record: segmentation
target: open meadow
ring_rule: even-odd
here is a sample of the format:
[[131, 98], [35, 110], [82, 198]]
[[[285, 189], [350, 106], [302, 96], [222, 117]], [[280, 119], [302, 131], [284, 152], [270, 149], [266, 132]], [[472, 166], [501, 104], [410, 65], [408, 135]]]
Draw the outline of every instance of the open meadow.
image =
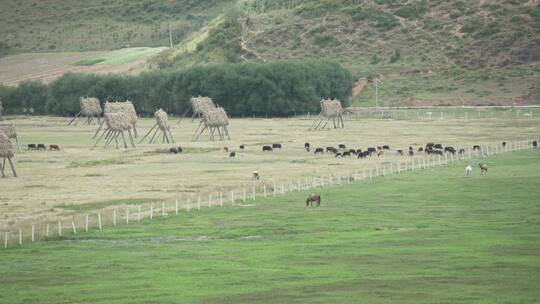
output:
[[[198, 123], [185, 119], [179, 124], [171, 117], [172, 131], [177, 144], [154, 144], [138, 144], [136, 149], [103, 149], [103, 140], [96, 148], [91, 149], [95, 141], [92, 137], [97, 127], [84, 125], [67, 126], [68, 118], [50, 117], [11, 117], [8, 121], [16, 125], [22, 152], [16, 153], [15, 162], [20, 177], [1, 179], [3, 190], [0, 199], [0, 231], [16, 231], [17, 227], [54, 221], [106, 209], [113, 209], [164, 201], [170, 203], [178, 198], [183, 205], [188, 198], [193, 202], [200, 196], [204, 202], [211, 194], [215, 199], [221, 191], [227, 196], [230, 190], [235, 190], [238, 196], [255, 187], [260, 191], [265, 184], [269, 191], [276, 185], [323, 175], [351, 173], [381, 165], [396, 164], [397, 160], [412, 161], [406, 156], [398, 156], [395, 149], [403, 149], [406, 155], [409, 145], [415, 148], [415, 160], [420, 161], [425, 157], [424, 153], [416, 153], [417, 148], [429, 142], [435, 142], [458, 149], [464, 148], [468, 154], [473, 145], [499, 144], [503, 141], [529, 140], [538, 136], [540, 127], [536, 119], [516, 119], [510, 115], [504, 117], [473, 119], [381, 119], [367, 118], [345, 121], [346, 129], [308, 130], [312, 122], [305, 117], [264, 119], [260, 118], [231, 119], [229, 128], [232, 140], [209, 142], [207, 133], [198, 141], [191, 141]], [[313, 154], [315, 147], [337, 146], [344, 143], [349, 148], [364, 149], [388, 144], [391, 149], [382, 156], [363, 159], [351, 158], [336, 158], [331, 153]], [[59, 144], [62, 151], [27, 151], [26, 144]], [[153, 119], [140, 119], [137, 126], [141, 137], [155, 124]], [[284, 148], [262, 153], [261, 146], [280, 142]], [[173, 146], [183, 147], [183, 153], [175, 155], [166, 153]], [[313, 149], [309, 153], [304, 150], [304, 142], [310, 142]], [[223, 149], [224, 145], [236, 153], [233, 159]], [[261, 180], [252, 180], [252, 171], [260, 172]], [[247, 145], [243, 151], [238, 148], [241, 144]]]
[[[540, 295], [540, 230], [540, 161], [538, 149], [489, 156], [483, 160], [491, 166], [487, 175], [480, 175], [476, 167], [469, 178], [462, 172], [465, 162], [340, 186], [317, 189], [323, 200], [320, 207], [305, 208], [305, 191], [267, 199], [262, 198], [243, 206], [203, 209], [116, 227], [112, 227], [7, 249], [0, 251], [0, 303], [338, 303], [536, 303]], [[75, 186], [80, 183], [78, 174], [70, 174]], [[242, 121], [244, 125], [264, 125], [264, 122]], [[218, 161], [221, 155], [216, 152], [206, 155]], [[110, 191], [103, 185], [94, 195]], [[265, 122], [270, 126], [279, 127], [279, 122]], [[187, 154], [181, 157], [197, 158], [201, 156]], [[104, 176], [112, 169], [105, 166]], [[284, 174], [295, 171], [283, 168]], [[295, 124], [294, 120], [284, 120], [289, 124]], [[55, 128], [50, 120], [47, 128]], [[388, 126], [398, 122], [383, 122]], [[149, 169], [147, 175], [157, 174]], [[332, 131], [321, 134], [337, 134]]]

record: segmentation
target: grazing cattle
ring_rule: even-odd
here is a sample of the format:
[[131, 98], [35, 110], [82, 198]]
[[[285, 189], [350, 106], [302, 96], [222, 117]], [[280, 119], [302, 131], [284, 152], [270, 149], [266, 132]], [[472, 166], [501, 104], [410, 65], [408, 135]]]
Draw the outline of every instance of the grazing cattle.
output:
[[443, 149], [443, 148], [442, 144], [435, 144], [434, 147], [436, 149]]
[[169, 149], [169, 154], [178, 154], [178, 149], [174, 147], [173, 147]]
[[238, 147], [242, 150], [246, 149], [245, 148], [245, 144], [243, 144]]
[[28, 144], [27, 149], [28, 150], [33, 150], [37, 149], [37, 148], [36, 144]]
[[312, 193], [310, 194], [309, 194], [306, 200], [306, 207], [311, 206], [309, 205], [313, 206], [313, 202], [317, 202], [316, 203], [317, 208], [319, 205], [320, 207], [321, 199], [320, 195], [319, 195]]
[[390, 149], [389, 145], [384, 145], [381, 147], [385, 150], [390, 150]]
[[471, 174], [472, 172], [472, 167], [473, 166], [469, 165], [465, 168], [466, 174], [467, 176]]
[[260, 174], [256, 171], [253, 171], [252, 174], [252, 179], [257, 180], [261, 179], [260, 178]]
[[342, 157], [342, 153], [341, 152], [337, 152], [336, 154], [335, 152], [335, 158], [340, 157]]
[[488, 169], [488, 168], [487, 164], [483, 163], [480, 163], [479, 165], [481, 172], [481, 174], [483, 174], [487, 173]]
[[532, 142], [533, 147], [534, 149], [538, 148], [538, 143], [536, 140]]
[[362, 151], [361, 149], [357, 149], [356, 152], [357, 155], [363, 152]]
[[373, 147], [368, 147], [367, 151], [373, 153], [375, 153], [377, 150]]
[[339, 144], [338, 147], [338, 149], [342, 149], [345, 150], [346, 149], [346, 145], [344, 144]]
[[383, 150], [382, 147], [383, 146], [377, 146], [377, 150]]
[[352, 155], [356, 155], [356, 153], [357, 153], [355, 149], [349, 149], [350, 150], [348, 152]]
[[401, 156], [403, 156], [403, 150], [399, 149], [397, 150], [397, 154], [399, 154]]
[[235, 152], [233, 150], [231, 153], [230, 151], [229, 157], [231, 158], [236, 156]]
[[262, 149], [263, 152], [267, 151], [269, 152], [273, 151], [273, 148], [270, 146], [263, 146]]
[[272, 143], [272, 148], [275, 149], [280, 149], [282, 148], [282, 144], [278, 143], [274, 143], [273, 145]]
[[425, 150], [421, 147], [416, 151], [418, 152], [422, 152]]
[[336, 148], [332, 147], [326, 147], [326, 152], [328, 152], [337, 153], [338, 152]]
[[[60, 151], [60, 149], [58, 145], [52, 144], [49, 146], [49, 150], [51, 151], [53, 150]], [[38, 146], [39, 148], [39, 145]]]
[[479, 150], [481, 149], [479, 145], [474, 145], [473, 148], [474, 151]]
[[452, 154], [455, 154], [456, 153], [456, 149], [452, 147], [445, 147], [444, 152], [448, 152]]
[[414, 155], [414, 151], [413, 150], [409, 150], [409, 154], [408, 152], [409, 157], [413, 157]]
[[367, 156], [371, 156], [371, 152], [367, 151], [362, 151], [364, 152], [358, 153], [358, 158], [367, 158]]
[[317, 147], [314, 153], [314, 154], [323, 153], [324, 153], [324, 149], [322, 147], [318, 147], [318, 149]]
[[429, 149], [434, 149], [432, 148], [436, 145], [433, 143], [427, 143], [425, 148], [426, 150]]
[[413, 151], [414, 150], [412, 146], [410, 146], [409, 149], [409, 151]]
[[306, 142], [304, 145], [305, 150], [306, 149], [309, 149], [310, 147], [310, 143]]
[[344, 157], [350, 157], [351, 155], [349, 151], [344, 151], [346, 152], [343, 152], [341, 156]]
[[229, 150], [228, 146], [224, 146], [223, 149], [224, 152], [229, 152]]
[[178, 149], [177, 147], [178, 153], [182, 153], [183, 151], [182, 147], [178, 147]]
[[378, 155], [379, 157], [384, 154], [384, 151], [380, 151], [377, 153], [377, 157]]
[[458, 153], [458, 154], [462, 154], [462, 156], [465, 152], [465, 148], [464, 150], [463, 148], [459, 150]]
[[45, 144], [37, 144], [37, 149], [40, 150], [46, 150], [46, 148]]
[[506, 147], [506, 142], [504, 141], [503, 140], [502, 145], [503, 148]]

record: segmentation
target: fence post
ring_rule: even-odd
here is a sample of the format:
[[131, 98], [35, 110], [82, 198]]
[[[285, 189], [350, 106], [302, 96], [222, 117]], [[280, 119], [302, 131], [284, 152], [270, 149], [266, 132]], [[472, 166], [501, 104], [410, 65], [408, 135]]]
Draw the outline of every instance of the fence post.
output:
[[139, 204], [138, 208], [137, 217], [137, 222], [140, 222], [141, 220], [141, 207]]
[[282, 182], [281, 187], [281, 194], [284, 194], [285, 192], [284, 184]]
[[235, 203], [234, 190], [231, 190], [231, 201], [234, 206]]
[[175, 213], [177, 216], [179, 212], [178, 207], [178, 199], [176, 199], [175, 202]]
[[220, 192], [220, 206], [224, 205], [223, 204], [223, 194], [224, 193]]
[[72, 223], [72, 229], [74, 234], [76, 234], [76, 230], [74, 218], [73, 216]]
[[333, 181], [332, 174], [329, 174], [329, 179], [330, 185], [333, 185]]
[[243, 203], [247, 202], [246, 201], [246, 190], [244, 187], [243, 192]]
[[150, 218], [152, 221], [153, 217], [153, 203], [151, 203], [150, 210]]
[[200, 210], [200, 194], [198, 195], [197, 204], [197, 209]]
[[130, 206], [126, 207], [126, 224], [129, 224], [129, 207]]
[[[186, 212], [189, 213], [190, 211], [191, 205], [191, 201], [188, 197], [187, 201], [187, 205]], [[152, 218], [152, 211], [151, 213], [151, 220]]]
[[369, 179], [372, 180], [372, 168], [370, 168], [369, 171]]
[[45, 236], [48, 237], [49, 235], [49, 231], [50, 225], [48, 222], [46, 225], [46, 232]]
[[253, 186], [252, 191], [252, 199], [255, 200], [256, 198], [256, 191], [255, 186]]
[[273, 195], [275, 198], [276, 194], [276, 185], [274, 181], [273, 186]]
[[301, 184], [300, 177], [298, 177], [297, 182], [297, 192], [299, 192], [301, 188]]
[[386, 165], [383, 165], [383, 178], [386, 174]]
[[101, 232], [102, 228], [101, 213], [98, 212], [98, 223], [99, 229]]
[[8, 232], [5, 232], [4, 235], [4, 248], [7, 248], [8, 242]]
[[390, 175], [394, 174], [393, 173], [393, 164], [394, 163], [390, 162]]
[[22, 228], [19, 228], [19, 246], [22, 246]]
[[379, 168], [377, 164], [376, 171], [376, 177], [380, 176], [379, 175]]
[[88, 232], [89, 226], [89, 216], [90, 215], [86, 214], [85, 219], [85, 232]]
[[321, 186], [325, 185], [324, 184], [324, 175], [321, 175]]
[[58, 223], [58, 235], [61, 236], [62, 236], [62, 224], [60, 220]]
[[212, 195], [210, 192], [208, 202], [208, 207], [211, 208], [212, 202]]
[[116, 226], [116, 209], [114, 209], [113, 212], [113, 226]]
[[35, 240], [35, 224], [32, 223], [31, 234], [31, 242], [34, 242]]
[[263, 185], [263, 193], [265, 199], [267, 196], [267, 192], [266, 185]]

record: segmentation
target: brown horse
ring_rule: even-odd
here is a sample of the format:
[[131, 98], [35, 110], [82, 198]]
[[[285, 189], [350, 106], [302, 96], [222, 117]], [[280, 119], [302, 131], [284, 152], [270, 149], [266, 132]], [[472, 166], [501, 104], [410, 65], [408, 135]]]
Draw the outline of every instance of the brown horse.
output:
[[479, 166], [481, 170], [481, 174], [483, 174], [487, 173], [488, 169], [488, 168], [487, 164], [483, 163], [482, 163], [480, 164], [479, 165]]
[[306, 202], [306, 207], [311, 206], [309, 205], [313, 206], [313, 202], [317, 202], [316, 203], [317, 208], [319, 205], [320, 207], [321, 199], [320, 195], [319, 195], [312, 193], [308, 195]]

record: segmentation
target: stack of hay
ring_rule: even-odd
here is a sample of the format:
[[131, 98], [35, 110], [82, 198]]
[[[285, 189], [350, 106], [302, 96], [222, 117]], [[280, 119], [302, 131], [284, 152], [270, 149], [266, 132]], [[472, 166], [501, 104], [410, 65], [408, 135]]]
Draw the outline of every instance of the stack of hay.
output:
[[156, 121], [154, 125], [145, 135], [141, 140], [141, 144], [147, 136], [155, 129], [155, 130], [151, 138], [149, 143], [153, 143], [158, 130], [162, 130], [162, 141], [164, 144], [166, 140], [167, 143], [175, 143], [174, 139], [170, 130], [169, 122], [167, 113], [161, 109], [158, 109], [154, 114]]
[[13, 124], [9, 123], [0, 123], [0, 132], [3, 132], [8, 138], [9, 139], [15, 139], [18, 149], [19, 153], [20, 152], [20, 148], [19, 146], [17, 133], [15, 128]]
[[[311, 128], [318, 129], [324, 121], [325, 122], [321, 129], [324, 129], [329, 121], [332, 120], [334, 128], [338, 128], [340, 127], [344, 128], [344, 124], [342, 116], [343, 112], [343, 108], [340, 101], [336, 99], [324, 99], [320, 101], [321, 108], [321, 112], [314, 122]], [[335, 123], [337, 119], [337, 124]]]
[[100, 117], [103, 112], [99, 99], [92, 97], [80, 97], [80, 112], [76, 114], [74, 118], [67, 125], [71, 125], [74, 121], [76, 125], [79, 118], [84, 117], [85, 119], [85, 123], [89, 125], [92, 124], [93, 119], [97, 117], [98, 124], [101, 124]]
[[127, 131], [132, 146], [135, 147], [131, 130], [133, 127], [134, 135], [137, 138], [137, 132], [136, 125], [138, 118], [134, 106], [130, 101], [124, 102], [114, 102], [116, 103], [106, 102], [104, 106], [104, 121], [100, 125], [94, 136], [94, 138], [98, 135], [103, 126], [106, 125], [100, 137], [96, 142], [94, 146], [96, 146], [104, 135], [107, 140], [104, 147], [108, 147], [113, 140], [115, 141], [118, 148], [118, 137], [121, 136], [124, 142], [124, 147], [127, 148], [124, 132]]
[[[194, 140], [198, 139], [205, 129], [209, 129], [210, 133], [210, 140], [214, 140], [214, 134], [216, 130], [219, 135], [220, 140], [223, 140], [225, 135], [230, 139], [229, 133], [227, 128], [229, 124], [229, 119], [227, 114], [221, 106], [217, 108], [204, 110], [202, 114], [202, 119], [200, 124], [195, 133]], [[199, 131], [202, 124], [203, 128]]]
[[198, 96], [199, 97], [192, 97], [190, 100], [192, 106], [193, 112], [192, 120], [195, 116], [197, 116], [202, 119], [202, 115], [205, 111], [217, 108], [211, 98]]
[[2, 158], [2, 161], [0, 163], [0, 172], [2, 177], [6, 177], [5, 172], [5, 160], [7, 159], [11, 167], [14, 177], [18, 177], [14, 166], [11, 159], [14, 155], [11, 142], [10, 141], [9, 137], [6, 133], [1, 130], [0, 131], [0, 158]]

